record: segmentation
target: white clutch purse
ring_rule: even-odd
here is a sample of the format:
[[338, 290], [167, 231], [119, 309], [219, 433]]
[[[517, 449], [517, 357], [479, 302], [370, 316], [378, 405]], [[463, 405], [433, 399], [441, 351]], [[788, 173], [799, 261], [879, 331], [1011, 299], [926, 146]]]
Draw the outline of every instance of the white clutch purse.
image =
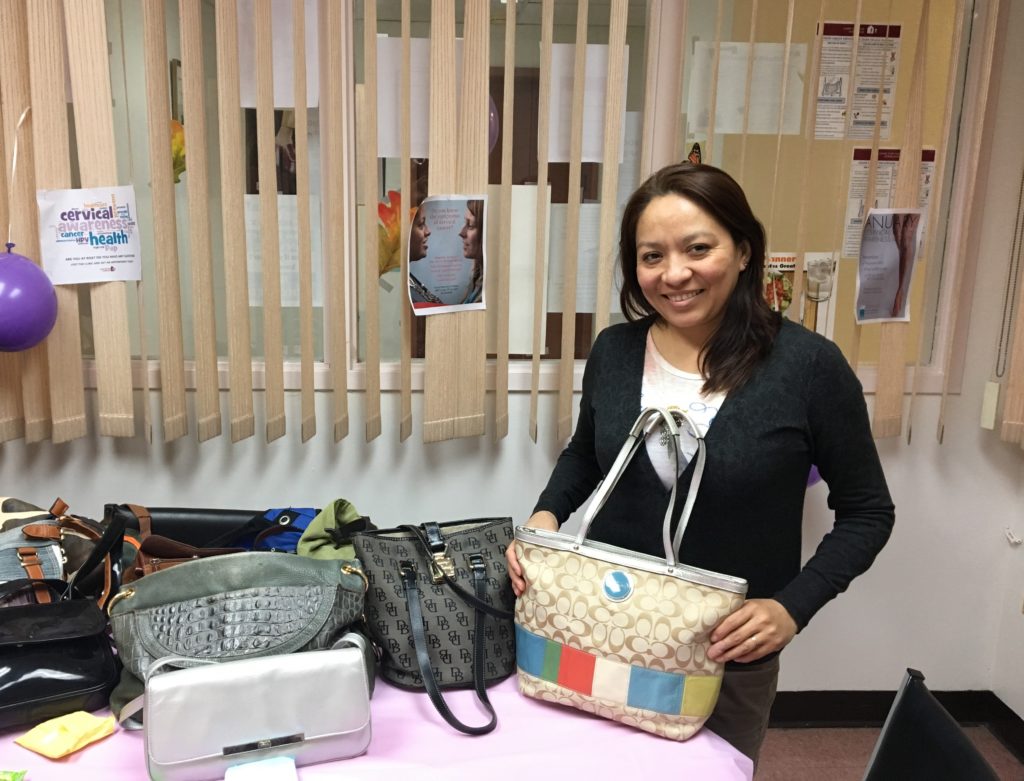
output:
[[280, 756], [292, 757], [299, 766], [354, 757], [366, 752], [371, 736], [368, 678], [363, 648], [355, 643], [348, 647], [253, 658], [220, 663], [212, 662], [161, 673], [159, 668], [197, 662], [168, 656], [153, 663], [147, 676], [144, 700], [144, 737], [148, 770], [153, 781], [204, 781], [223, 778], [229, 766]]

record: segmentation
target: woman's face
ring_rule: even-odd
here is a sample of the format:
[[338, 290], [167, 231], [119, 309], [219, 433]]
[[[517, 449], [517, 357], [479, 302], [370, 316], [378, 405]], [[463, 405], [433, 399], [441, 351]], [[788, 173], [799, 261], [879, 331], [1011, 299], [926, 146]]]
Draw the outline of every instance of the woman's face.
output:
[[409, 260], [414, 261], [426, 257], [428, 250], [428, 238], [432, 234], [427, 225], [425, 212], [422, 208], [417, 211], [410, 232], [410, 237]]
[[481, 231], [476, 218], [470, 210], [466, 208], [465, 215], [465, 223], [459, 234], [463, 241], [463, 253], [466, 258], [477, 260], [482, 259], [481, 236]]
[[664, 323], [685, 335], [690, 342], [702, 345], [722, 321], [728, 301], [736, 287], [740, 272], [745, 269], [749, 258], [749, 249], [735, 245], [727, 229], [690, 200], [674, 194], [655, 197], [639, 216], [636, 234], [636, 268], [639, 285], [645, 297]]

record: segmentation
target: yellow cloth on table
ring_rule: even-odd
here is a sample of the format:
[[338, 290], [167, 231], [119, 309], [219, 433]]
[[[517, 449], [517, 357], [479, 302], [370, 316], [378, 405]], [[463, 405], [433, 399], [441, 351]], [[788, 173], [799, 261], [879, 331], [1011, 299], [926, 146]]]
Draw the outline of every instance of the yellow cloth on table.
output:
[[98, 717], [84, 711], [77, 711], [41, 723], [14, 741], [25, 748], [52, 759], [57, 759], [75, 752], [94, 742], [112, 734], [115, 729], [115, 718], [111, 716], [104, 718]]

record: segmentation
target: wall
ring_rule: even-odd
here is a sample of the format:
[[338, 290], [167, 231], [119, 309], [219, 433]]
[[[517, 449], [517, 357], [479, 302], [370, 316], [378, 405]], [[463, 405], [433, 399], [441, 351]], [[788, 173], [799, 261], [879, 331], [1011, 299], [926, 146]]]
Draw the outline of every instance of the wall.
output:
[[[1004, 296], [1008, 254], [1024, 152], [1019, 134], [1024, 114], [1014, 91], [1024, 75], [1024, 51], [1011, 46], [1004, 63], [1003, 85], [985, 201], [989, 205], [981, 237], [974, 245], [981, 261], [971, 305], [972, 317], [963, 393], [948, 400], [944, 444], [935, 441], [940, 399], [919, 396], [914, 409], [912, 444], [896, 438], [878, 443], [897, 507], [897, 526], [891, 541], [870, 572], [854, 583], [849, 592], [824, 609], [784, 654], [781, 689], [895, 689], [908, 665], [923, 671], [931, 688], [945, 690], [991, 689], [1018, 713], [1024, 715], [1024, 678], [1016, 667], [1024, 641], [1024, 549], [1009, 545], [1002, 530], [1007, 526], [1024, 537], [1024, 452], [978, 426], [983, 386], [992, 369]], [[322, 435], [301, 446], [298, 435], [299, 403], [297, 394], [288, 394], [289, 435], [269, 445], [255, 437], [233, 446], [226, 436], [200, 444], [191, 439], [149, 447], [141, 440], [85, 439], [62, 445], [9, 442], [0, 447], [0, 492], [44, 504], [59, 494], [83, 515], [100, 515], [105, 502], [135, 501], [147, 504], [259, 508], [287, 504], [321, 504], [343, 495], [381, 524], [499, 514], [525, 519], [560, 449], [553, 439], [555, 396], [541, 396], [541, 443], [534, 445], [526, 434], [529, 394], [514, 394], [510, 401], [511, 434], [497, 445], [488, 437], [425, 445], [420, 440], [421, 396], [414, 396], [414, 433], [405, 444], [398, 444], [398, 395], [388, 393], [383, 401], [384, 434], [369, 444], [362, 442], [362, 395], [350, 396], [351, 435], [336, 446]], [[830, 523], [823, 485], [808, 492], [805, 543], [808, 556]], [[1013, 2], [1006, 39], [1019, 41], [1024, 34], [1024, 6]], [[318, 393], [317, 410], [320, 429], [328, 428], [330, 397]]]
[[[992, 148], [992, 164], [985, 202], [988, 206], [978, 251], [981, 258], [992, 258], [978, 281], [978, 292], [975, 296], [975, 309], [979, 314], [979, 330], [988, 335], [980, 375], [989, 370], [999, 328], [993, 297], [999, 296], [1001, 312], [1002, 293], [1007, 288], [1007, 272], [1015, 213], [1021, 199], [1024, 153], [1020, 129], [1024, 123], [1024, 108], [1019, 99], [1019, 86], [1024, 78], [1024, 53], [1017, 44], [1005, 47], [1001, 73], [1001, 99], [998, 104]], [[991, 689], [1019, 715], [1024, 716], [1024, 678], [1020, 666], [1024, 644], [1024, 546], [1010, 547], [1004, 542], [1001, 555], [993, 563], [991, 583], [1003, 585], [993, 591], [993, 598], [999, 598]], [[1017, 470], [1007, 475], [1006, 485], [1017, 489], [1008, 495], [1004, 516], [1017, 537], [1024, 537], [1024, 450], [998, 442], [993, 435], [983, 437], [983, 445], [995, 452], [1011, 451]], [[1018, 42], [1024, 34], [1024, 3], [1010, 2], [1005, 36], [1007, 41]], [[1016, 317], [1023, 316], [1019, 308]]]

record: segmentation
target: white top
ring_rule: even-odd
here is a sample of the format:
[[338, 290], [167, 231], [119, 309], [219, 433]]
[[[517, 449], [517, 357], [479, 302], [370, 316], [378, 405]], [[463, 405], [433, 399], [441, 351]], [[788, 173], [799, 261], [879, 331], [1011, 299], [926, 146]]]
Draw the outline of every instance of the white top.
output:
[[[706, 395], [700, 392], [705, 380], [701, 375], [682, 371], [669, 364], [656, 348], [650, 330], [647, 336], [644, 371], [641, 393], [641, 409], [649, 407], [677, 408], [686, 412], [701, 434], [705, 435], [726, 397], [726, 392], [716, 392]], [[673, 475], [669, 435], [663, 424], [656, 424], [647, 436], [647, 449], [651, 462], [666, 488], [670, 488], [678, 475]], [[679, 474], [684, 469], [697, 450], [696, 441], [688, 426], [682, 425], [680, 429], [680, 440], [682, 459], [679, 464]]]

